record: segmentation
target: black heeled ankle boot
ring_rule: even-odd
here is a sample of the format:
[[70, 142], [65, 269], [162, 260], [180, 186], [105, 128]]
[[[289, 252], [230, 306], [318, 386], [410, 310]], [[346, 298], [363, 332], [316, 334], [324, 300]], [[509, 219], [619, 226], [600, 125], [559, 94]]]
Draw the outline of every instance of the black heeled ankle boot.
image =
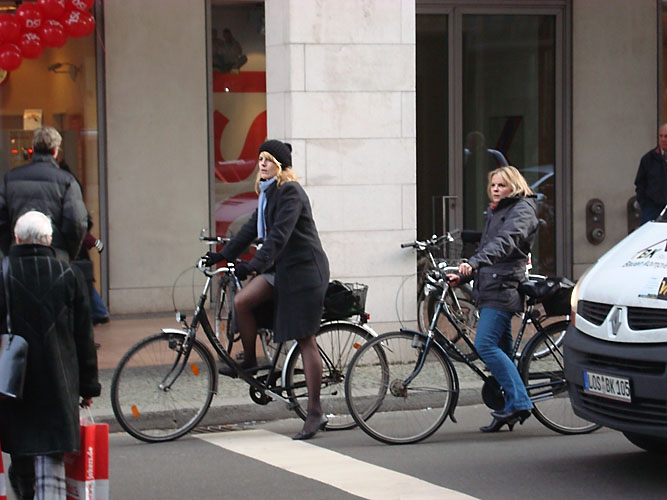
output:
[[530, 409], [523, 409], [525, 410], [510, 411], [512, 412], [495, 411], [490, 414], [496, 419], [506, 422], [513, 421], [518, 421], [521, 425], [528, 418], [531, 416], [532, 412]]
[[500, 420], [494, 417], [491, 423], [486, 426], [480, 427], [480, 431], [487, 433], [497, 432], [501, 430], [503, 426], [507, 424], [509, 431], [512, 431], [517, 420], [512, 421]]

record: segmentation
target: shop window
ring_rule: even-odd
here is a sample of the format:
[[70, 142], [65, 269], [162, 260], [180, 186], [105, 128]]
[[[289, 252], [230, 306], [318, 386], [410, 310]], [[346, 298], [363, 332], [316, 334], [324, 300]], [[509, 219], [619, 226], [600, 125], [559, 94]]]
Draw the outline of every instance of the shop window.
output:
[[256, 208], [256, 195], [254, 191], [254, 184], [257, 171], [257, 152], [267, 135], [266, 108], [266, 65], [264, 31], [264, 4], [212, 5], [211, 31], [213, 94], [213, 125], [215, 198], [214, 211], [217, 235], [225, 236], [234, 235]]
[[[34, 46], [21, 56], [20, 64], [10, 71], [0, 70], [0, 176], [11, 169], [30, 161], [33, 130], [40, 126], [51, 126], [57, 129], [63, 137], [62, 147], [64, 161], [81, 184], [85, 203], [93, 222], [93, 232], [98, 236], [100, 228], [98, 142], [98, 100], [96, 54], [97, 35], [93, 12], [86, 13], [74, 17], [87, 19], [88, 25], [76, 27], [86, 31], [70, 31], [70, 36], [65, 38], [61, 47], [47, 46], [44, 35], [38, 41], [39, 47]], [[15, 16], [17, 2], [0, 1], [0, 14]], [[95, 267], [95, 273], [99, 284], [100, 269], [98, 252], [91, 252]], [[63, 13], [60, 19], [63, 23], [69, 14]], [[52, 38], [54, 34], [50, 33], [52, 44], [59, 41]], [[48, 16], [44, 13], [41, 20], [46, 22]], [[35, 2], [23, 2], [22, 5], [31, 5]], [[22, 27], [23, 34], [28, 32]]]

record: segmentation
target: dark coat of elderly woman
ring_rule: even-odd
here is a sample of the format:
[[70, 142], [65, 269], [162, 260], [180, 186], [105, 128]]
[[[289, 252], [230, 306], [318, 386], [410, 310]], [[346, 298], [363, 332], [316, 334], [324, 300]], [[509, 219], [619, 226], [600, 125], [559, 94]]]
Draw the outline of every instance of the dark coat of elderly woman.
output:
[[[0, 401], [0, 441], [3, 451], [11, 454], [15, 473], [21, 458], [29, 461], [23, 473], [29, 475], [33, 457], [61, 455], [62, 453], [79, 451], [80, 442], [79, 405], [90, 406], [93, 397], [100, 395], [101, 386], [98, 381], [97, 357], [93, 337], [93, 332], [85, 283], [66, 262], [56, 258], [52, 247], [41, 244], [20, 244], [11, 247], [9, 257], [9, 297], [12, 332], [23, 336], [28, 342], [27, 372], [22, 400]], [[0, 293], [0, 321], [2, 328], [6, 328], [6, 305], [4, 293]], [[17, 237], [22, 218], [37, 214], [49, 222], [40, 212], [27, 212], [17, 223]]]

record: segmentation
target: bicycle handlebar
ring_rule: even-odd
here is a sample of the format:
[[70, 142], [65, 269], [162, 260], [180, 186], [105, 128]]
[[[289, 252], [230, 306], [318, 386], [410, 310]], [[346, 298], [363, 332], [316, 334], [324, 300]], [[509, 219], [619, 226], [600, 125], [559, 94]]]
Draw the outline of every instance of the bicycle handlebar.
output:
[[447, 232], [446, 234], [439, 236], [433, 235], [430, 239], [422, 241], [416, 240], [412, 242], [401, 243], [401, 248], [415, 248], [419, 250], [424, 250], [431, 246], [435, 246], [445, 241], [455, 241], [451, 233]]

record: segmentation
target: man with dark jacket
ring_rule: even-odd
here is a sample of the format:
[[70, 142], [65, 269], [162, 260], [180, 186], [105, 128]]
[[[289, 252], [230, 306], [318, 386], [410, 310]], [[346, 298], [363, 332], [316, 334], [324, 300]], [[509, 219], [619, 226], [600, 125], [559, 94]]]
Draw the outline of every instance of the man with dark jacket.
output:
[[[15, 244], [9, 252], [8, 286], [12, 331], [24, 337], [29, 345], [26, 378], [22, 400], [3, 401], [0, 405], [0, 441], [3, 451], [11, 454], [11, 466], [7, 472], [18, 499], [36, 498], [65, 499], [65, 474], [63, 453], [79, 451], [80, 442], [79, 421], [79, 406], [90, 407], [93, 397], [99, 396], [101, 387], [98, 381], [97, 360], [86, 287], [67, 263], [55, 257], [54, 249], [48, 246], [53, 235], [50, 220], [42, 213], [32, 211], [20, 216], [15, 225]], [[5, 326], [7, 312], [5, 294], [0, 292], [0, 326]]]
[[58, 258], [69, 261], [75, 258], [87, 229], [87, 211], [84, 204], [80, 187], [74, 176], [60, 169], [55, 159], [62, 140], [60, 135], [53, 127], [42, 127], [35, 130], [33, 137], [33, 157], [30, 163], [11, 170], [6, 173], [0, 185], [0, 250], [6, 256], [12, 243], [14, 224], [21, 215], [30, 210], [37, 210], [48, 216], [53, 223], [53, 241], [52, 246]]
[[641, 209], [641, 219], [642, 223], [656, 219], [667, 203], [667, 162], [665, 158], [667, 154], [667, 122], [659, 128], [658, 139], [658, 147], [651, 150], [642, 157], [638, 170], [635, 181], [637, 200]]

